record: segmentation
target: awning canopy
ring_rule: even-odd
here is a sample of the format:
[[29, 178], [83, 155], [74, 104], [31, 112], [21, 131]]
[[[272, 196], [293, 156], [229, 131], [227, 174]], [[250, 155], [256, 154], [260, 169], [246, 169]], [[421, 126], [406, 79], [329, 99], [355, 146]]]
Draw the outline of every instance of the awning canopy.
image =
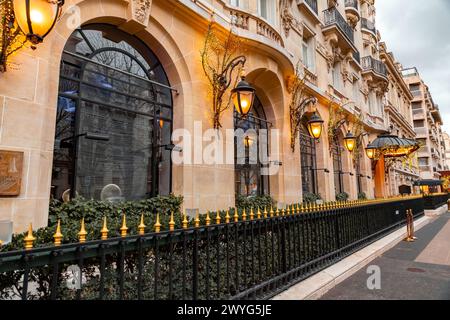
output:
[[416, 140], [410, 139], [399, 138], [398, 136], [389, 134], [382, 134], [375, 140], [371, 143], [371, 147], [376, 148], [380, 152], [387, 158], [394, 157], [401, 157], [406, 156], [418, 150], [420, 146]]
[[415, 186], [438, 186], [442, 185], [443, 181], [439, 180], [425, 179], [423, 180], [419, 180], [415, 182], [414, 183]]

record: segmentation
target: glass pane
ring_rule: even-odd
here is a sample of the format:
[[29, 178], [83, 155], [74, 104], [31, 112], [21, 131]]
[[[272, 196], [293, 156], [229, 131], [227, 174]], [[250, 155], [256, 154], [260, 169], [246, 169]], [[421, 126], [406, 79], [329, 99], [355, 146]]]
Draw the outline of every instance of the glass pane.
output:
[[131, 112], [126, 112], [98, 104], [83, 102], [80, 109], [80, 126], [78, 134], [83, 134], [89, 132], [96, 132], [108, 135], [109, 141], [96, 141], [82, 137], [78, 139], [78, 151], [76, 182], [76, 189], [79, 194], [87, 198], [101, 199], [102, 190], [107, 193], [106, 186], [113, 183], [120, 188], [124, 199], [130, 200], [146, 198], [149, 191], [148, 182], [150, 173], [149, 171], [151, 159], [151, 146], [152, 118], [135, 114]]
[[[169, 86], [164, 70], [154, 55], [143, 43], [112, 26], [95, 24], [88, 26], [89, 30], [75, 31], [66, 44], [65, 50], [83, 55], [94, 62], [90, 62], [67, 55], [63, 55], [59, 88], [58, 108], [52, 194], [59, 199], [63, 192], [74, 186], [77, 194], [87, 198], [104, 199], [114, 194], [116, 198], [127, 200], [142, 199], [159, 193], [168, 195], [171, 185], [171, 152], [163, 146], [170, 144], [172, 111], [172, 99], [170, 89], [151, 83], [146, 78]], [[164, 119], [161, 127], [155, 111]], [[102, 134], [103, 139], [92, 137], [92, 133]], [[115, 187], [121, 190], [120, 196], [113, 192]]]

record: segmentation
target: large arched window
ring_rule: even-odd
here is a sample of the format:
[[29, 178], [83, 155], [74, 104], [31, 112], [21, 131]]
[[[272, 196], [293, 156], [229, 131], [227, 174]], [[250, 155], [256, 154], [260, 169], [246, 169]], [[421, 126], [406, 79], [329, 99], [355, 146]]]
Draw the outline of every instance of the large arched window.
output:
[[61, 63], [52, 183], [52, 195], [57, 198], [70, 191], [71, 196], [79, 195], [88, 198], [133, 200], [146, 198], [160, 194], [169, 194], [171, 186], [171, 172], [170, 151], [165, 148], [170, 142], [170, 134], [172, 130], [172, 98], [167, 77], [159, 61], [150, 49], [138, 39], [110, 25], [92, 24], [77, 30], [71, 35], [65, 47]]
[[[237, 195], [248, 196], [270, 195], [269, 184], [269, 176], [266, 174], [262, 174], [262, 165], [260, 157], [260, 148], [268, 151], [267, 139], [262, 142], [251, 136], [243, 138], [249, 140], [241, 142], [245, 146], [244, 159], [239, 159], [239, 152], [237, 152], [239, 137], [235, 137], [235, 190]], [[268, 123], [261, 102], [256, 96], [251, 112], [243, 119], [236, 111], [234, 115], [234, 121], [235, 129], [242, 129], [245, 133], [250, 129], [259, 134], [260, 129], [268, 129]], [[253, 143], [257, 142], [258, 146], [257, 159], [256, 163], [252, 163], [249, 158], [249, 153]], [[265, 142], [265, 146], [261, 144]]]
[[301, 162], [302, 188], [303, 194], [312, 193], [317, 194], [317, 181], [316, 174], [317, 170], [316, 163], [316, 148], [315, 141], [310, 135], [308, 131], [304, 125], [302, 125], [300, 131], [300, 152]]
[[335, 189], [336, 195], [344, 192], [343, 181], [343, 177], [342, 154], [342, 147], [340, 146], [337, 138], [335, 138], [331, 147], [332, 157], [333, 160], [334, 178]]

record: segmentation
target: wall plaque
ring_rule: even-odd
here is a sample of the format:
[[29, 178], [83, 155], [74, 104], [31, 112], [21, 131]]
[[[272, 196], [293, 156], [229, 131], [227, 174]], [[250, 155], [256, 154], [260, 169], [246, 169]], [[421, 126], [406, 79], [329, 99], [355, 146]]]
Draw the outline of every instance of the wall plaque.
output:
[[8, 151], [0, 150], [0, 196], [18, 196], [20, 193], [22, 179], [23, 161], [24, 156], [23, 152]]

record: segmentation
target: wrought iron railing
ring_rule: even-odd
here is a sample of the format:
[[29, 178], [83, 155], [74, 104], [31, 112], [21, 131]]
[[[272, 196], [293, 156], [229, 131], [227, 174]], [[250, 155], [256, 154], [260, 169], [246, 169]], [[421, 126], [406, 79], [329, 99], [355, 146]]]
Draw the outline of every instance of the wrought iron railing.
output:
[[317, 0], [304, 0], [304, 1], [318, 16], [318, 7]]
[[353, 58], [359, 63], [357, 64], [361, 64], [360, 52], [359, 51], [355, 51], [354, 53], [353, 51]]
[[346, 20], [335, 7], [328, 9], [324, 11], [324, 20], [325, 26], [336, 25], [345, 36], [351, 43], [354, 43], [354, 32], [352, 27], [348, 24]]
[[367, 56], [362, 58], [362, 67], [364, 71], [367, 71], [372, 70], [376, 73], [385, 77], [387, 77], [387, 69], [384, 63], [378, 60], [377, 60], [370, 56]]
[[434, 194], [424, 196], [424, 209], [427, 210], [434, 210], [439, 208], [447, 203], [449, 199], [449, 194], [445, 193], [441, 194], [439, 194], [433, 195]]
[[377, 31], [374, 23], [365, 18], [362, 18], [361, 21], [361, 28], [367, 30], [371, 32], [375, 35], [377, 34]]
[[253, 215], [253, 211], [245, 220], [214, 224], [205, 226], [103, 240], [10, 252], [0, 253], [0, 295], [6, 298], [40, 299], [244, 299], [267, 298], [335, 263], [399, 227], [405, 223], [406, 209], [412, 209], [416, 217], [424, 213], [422, 196], [361, 203], [355, 200], [346, 206], [341, 205], [315, 206], [306, 210], [299, 210], [298, 206], [290, 210]]
[[357, 10], [358, 10], [358, 0], [345, 0], [345, 7], [348, 7], [353, 8]]

